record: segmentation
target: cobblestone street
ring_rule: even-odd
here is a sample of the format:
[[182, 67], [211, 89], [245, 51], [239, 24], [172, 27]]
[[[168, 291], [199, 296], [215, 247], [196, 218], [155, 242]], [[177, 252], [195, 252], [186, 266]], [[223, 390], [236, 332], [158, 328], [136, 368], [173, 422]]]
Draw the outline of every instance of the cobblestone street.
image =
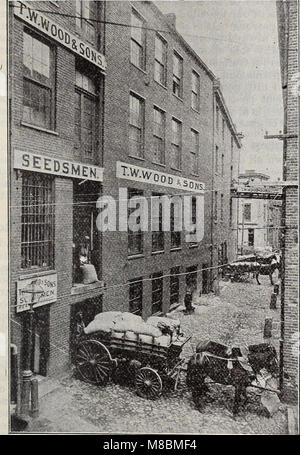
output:
[[[256, 389], [248, 389], [248, 401], [235, 419], [232, 415], [233, 388], [214, 384], [210, 385], [209, 399], [202, 413], [195, 410], [190, 394], [185, 388], [184, 373], [183, 373], [178, 391], [165, 394], [156, 401], [148, 401], [137, 396], [132, 388], [112, 383], [102, 388], [85, 383], [73, 377], [62, 379], [60, 390], [51, 393], [60, 394], [60, 398], [54, 400], [57, 414], [63, 413], [80, 417], [96, 431], [103, 433], [185, 433], [212, 434], [286, 434], [287, 430], [284, 406], [270, 418], [264, 416], [260, 407], [259, 394]], [[276, 323], [279, 319], [279, 309], [270, 311], [269, 306], [272, 289], [266, 276], [259, 287], [252, 279], [250, 283], [238, 283], [222, 282], [220, 296], [203, 296], [198, 300], [194, 314], [188, 316], [179, 311], [178, 316], [181, 320], [183, 331], [190, 332], [194, 338], [185, 347], [183, 355], [188, 357], [199, 340], [209, 339], [230, 345], [262, 343], [263, 339], [263, 324], [266, 316], [273, 317], [274, 343], [278, 342], [278, 329], [276, 335]], [[45, 397], [44, 410], [45, 418], [37, 421], [28, 431], [58, 431], [55, 425], [47, 420], [45, 405], [48, 399], [51, 408], [51, 394]], [[77, 431], [92, 431], [88, 426], [86, 430], [79, 427]]]

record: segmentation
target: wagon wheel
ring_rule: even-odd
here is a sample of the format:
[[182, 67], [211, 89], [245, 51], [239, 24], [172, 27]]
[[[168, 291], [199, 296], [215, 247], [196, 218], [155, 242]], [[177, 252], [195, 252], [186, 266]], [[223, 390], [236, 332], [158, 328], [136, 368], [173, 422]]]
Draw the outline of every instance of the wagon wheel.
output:
[[91, 384], [106, 385], [110, 377], [113, 364], [112, 358], [107, 348], [100, 342], [96, 340], [85, 340], [80, 342], [77, 349], [75, 363], [77, 371], [83, 380]]
[[162, 382], [161, 378], [157, 372], [153, 369], [149, 367], [145, 367], [140, 369], [136, 376], [135, 382], [137, 394], [141, 397], [154, 400], [154, 399], [158, 398], [162, 391]]

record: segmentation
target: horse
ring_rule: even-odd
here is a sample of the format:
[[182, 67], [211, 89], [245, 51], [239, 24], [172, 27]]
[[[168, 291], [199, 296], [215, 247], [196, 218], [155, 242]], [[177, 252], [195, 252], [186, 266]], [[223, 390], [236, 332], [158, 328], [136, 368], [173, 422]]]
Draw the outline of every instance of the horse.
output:
[[251, 345], [246, 348], [234, 348], [230, 349], [226, 346], [212, 341], [206, 341], [197, 345], [196, 352], [188, 361], [186, 382], [188, 387], [192, 393], [192, 398], [197, 409], [201, 411], [205, 394], [209, 390], [205, 382], [205, 378], [209, 378], [218, 383], [235, 387], [233, 410], [233, 416], [238, 413], [242, 395], [247, 400], [246, 388], [250, 386], [255, 379], [260, 370], [264, 368], [275, 377], [279, 374], [277, 355], [275, 348], [266, 343], [255, 345]]
[[281, 270], [281, 259], [279, 255], [274, 254], [265, 261], [258, 259], [259, 265], [255, 271], [254, 270], [254, 275], [258, 284], [260, 285], [259, 279], [259, 275], [267, 275], [269, 276], [271, 285], [274, 285], [273, 278], [273, 274], [277, 268], [279, 272], [279, 276], [280, 276]]

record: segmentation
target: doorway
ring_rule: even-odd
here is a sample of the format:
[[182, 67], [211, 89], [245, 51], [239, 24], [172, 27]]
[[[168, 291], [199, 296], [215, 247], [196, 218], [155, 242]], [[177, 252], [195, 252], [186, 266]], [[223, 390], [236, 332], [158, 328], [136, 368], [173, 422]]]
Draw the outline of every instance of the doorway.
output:
[[203, 263], [202, 276], [202, 293], [204, 294], [208, 294], [209, 292], [209, 274], [208, 265], [206, 262], [204, 265]]

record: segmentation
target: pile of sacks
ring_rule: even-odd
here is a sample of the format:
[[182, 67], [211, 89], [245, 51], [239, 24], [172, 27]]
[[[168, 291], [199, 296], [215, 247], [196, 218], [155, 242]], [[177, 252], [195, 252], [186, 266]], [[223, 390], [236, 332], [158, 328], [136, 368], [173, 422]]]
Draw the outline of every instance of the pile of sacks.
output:
[[107, 333], [113, 332], [113, 337], [133, 341], [140, 341], [144, 343], [152, 344], [153, 343], [159, 346], [169, 346], [171, 342], [180, 330], [180, 321], [172, 319], [152, 316], [146, 322], [139, 316], [126, 312], [111, 311], [97, 314], [94, 319], [83, 331], [88, 335], [99, 331]]

